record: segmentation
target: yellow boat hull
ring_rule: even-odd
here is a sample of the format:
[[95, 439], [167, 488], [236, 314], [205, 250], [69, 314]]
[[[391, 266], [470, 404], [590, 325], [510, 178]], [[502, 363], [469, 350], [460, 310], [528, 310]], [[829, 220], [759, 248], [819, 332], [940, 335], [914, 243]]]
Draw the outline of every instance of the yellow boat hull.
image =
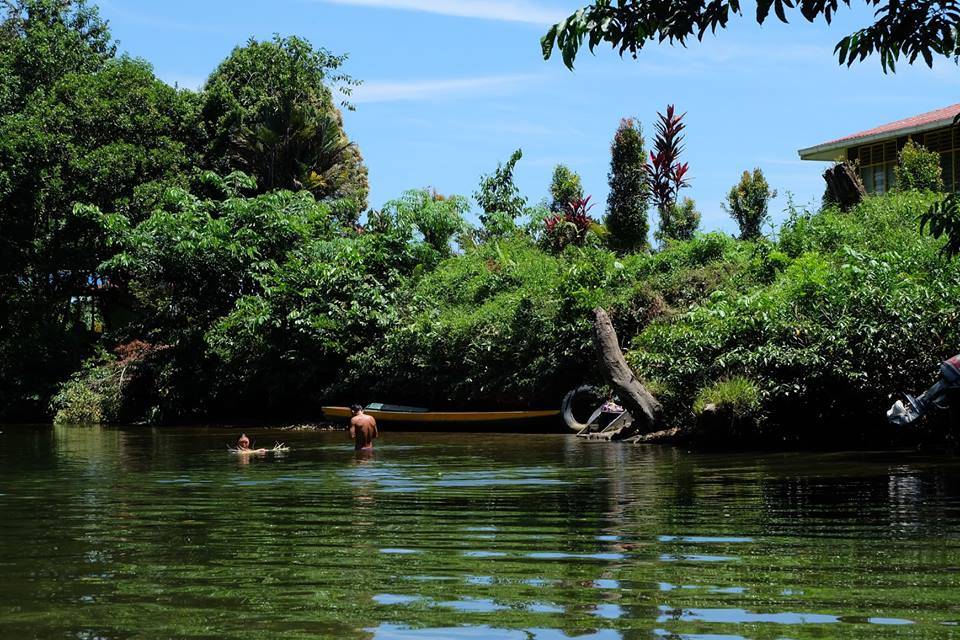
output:
[[[560, 410], [477, 412], [413, 411], [395, 411], [372, 409], [364, 409], [364, 413], [370, 415], [381, 422], [415, 425], [447, 426], [520, 423], [532, 420], [546, 420], [552, 418], [559, 419]], [[333, 406], [326, 406], [321, 409], [327, 420], [347, 420], [352, 416], [349, 407]]]

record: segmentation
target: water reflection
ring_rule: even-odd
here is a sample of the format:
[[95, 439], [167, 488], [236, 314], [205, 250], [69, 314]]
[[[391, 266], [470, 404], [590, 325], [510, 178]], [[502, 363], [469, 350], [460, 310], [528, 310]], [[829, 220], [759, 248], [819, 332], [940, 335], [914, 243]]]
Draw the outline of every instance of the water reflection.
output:
[[894, 454], [766, 455], [692, 454], [672, 449], [599, 445], [561, 436], [385, 434], [373, 452], [355, 453], [342, 434], [287, 433], [288, 456], [251, 457], [246, 465], [223, 450], [236, 433], [219, 429], [65, 429], [4, 427], [0, 452], [0, 567], [0, 637], [201, 638], [676, 638], [706, 640], [789, 638], [949, 638], [956, 630], [956, 578], [960, 560], [960, 470], [953, 460]]

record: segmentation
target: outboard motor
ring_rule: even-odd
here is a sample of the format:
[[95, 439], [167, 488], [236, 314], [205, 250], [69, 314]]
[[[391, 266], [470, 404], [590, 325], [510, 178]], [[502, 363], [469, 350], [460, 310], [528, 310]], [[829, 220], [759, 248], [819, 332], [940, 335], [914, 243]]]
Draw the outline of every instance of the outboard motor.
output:
[[899, 400], [888, 410], [887, 415], [888, 421], [895, 425], [902, 426], [910, 424], [928, 412], [931, 407], [945, 408], [945, 400], [946, 394], [949, 390], [960, 389], [960, 354], [959, 354], [941, 363], [940, 369], [940, 379], [919, 397], [906, 394], [906, 402]]

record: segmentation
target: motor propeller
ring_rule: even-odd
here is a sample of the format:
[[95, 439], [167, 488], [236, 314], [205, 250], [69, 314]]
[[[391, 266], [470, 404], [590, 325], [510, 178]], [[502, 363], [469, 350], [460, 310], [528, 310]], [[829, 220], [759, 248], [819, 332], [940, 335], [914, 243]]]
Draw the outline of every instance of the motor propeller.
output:
[[946, 396], [947, 392], [954, 389], [960, 389], [960, 354], [940, 363], [940, 379], [922, 394], [918, 397], [906, 394], [905, 400], [897, 400], [887, 412], [887, 418], [890, 423], [900, 426], [909, 425], [924, 415], [932, 408], [945, 408]]

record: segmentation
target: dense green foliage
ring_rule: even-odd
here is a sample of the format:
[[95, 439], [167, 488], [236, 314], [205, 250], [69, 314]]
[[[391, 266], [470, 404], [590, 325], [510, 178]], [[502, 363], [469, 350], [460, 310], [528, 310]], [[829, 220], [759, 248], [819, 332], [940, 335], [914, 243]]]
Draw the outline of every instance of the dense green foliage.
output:
[[598, 240], [602, 237], [606, 237], [605, 232], [593, 219], [589, 214], [593, 206], [590, 202], [591, 196], [581, 198], [567, 204], [564, 211], [549, 217], [545, 220], [545, 225], [542, 244], [554, 253], [559, 253], [569, 246], [583, 247], [590, 240]]
[[0, 35], [0, 114], [12, 113], [22, 108], [28, 97], [38, 90], [51, 86], [64, 76], [73, 73], [92, 73], [116, 53], [106, 23], [102, 21], [96, 8], [88, 6], [84, 0], [76, 0], [66, 3], [60, 0], [7, 0], [3, 5], [4, 13]]
[[[918, 232], [916, 218], [936, 196], [910, 192], [870, 198], [852, 211], [794, 212], [775, 242], [707, 234], [669, 243], [659, 253], [619, 256], [600, 245], [570, 246], [554, 256], [524, 233], [479, 244], [456, 256], [443, 241], [459, 219], [458, 206], [425, 191], [409, 193], [372, 217], [362, 233], [338, 224], [329, 207], [305, 193], [278, 192], [249, 198], [232, 195], [206, 200], [174, 191], [164, 209], [135, 226], [119, 214], [100, 217], [122, 250], [110, 263], [112, 277], [130, 282], [141, 320], [126, 327], [125, 336], [149, 338], [140, 356], [101, 355], [60, 394], [61, 415], [133, 415], [160, 420], [186, 415], [290, 415], [313, 411], [324, 400], [394, 400], [433, 406], [522, 407], [554, 406], [571, 385], [598, 380], [589, 312], [598, 305], [610, 310], [634, 367], [664, 404], [668, 426], [692, 424], [710, 403], [721, 418], [709, 423], [716, 437], [778, 442], [830, 437], [836, 443], [879, 437], [891, 394], [928, 385], [938, 360], [956, 351], [960, 268], [941, 254], [941, 242]], [[132, 400], [116, 392], [121, 359], [139, 364], [126, 378]], [[426, 228], [440, 220], [436, 236]]]
[[106, 26], [84, 2], [35, 1], [11, 4], [0, 28], [0, 77], [5, 86], [0, 121], [0, 345], [0, 414], [21, 417], [35, 415], [46, 403], [55, 383], [75, 369], [91, 345], [93, 328], [87, 303], [102, 292], [95, 274], [98, 263], [107, 255], [103, 240], [86, 221], [71, 214], [74, 203], [82, 201], [113, 210], [134, 212], [148, 209], [165, 188], [183, 183], [194, 156], [190, 144], [197, 134], [195, 98], [157, 81], [146, 62], [114, 57]]
[[[655, 381], [672, 421], [683, 422], [692, 412], [690, 390], [703, 389], [731, 376], [745, 377], [761, 389], [757, 420], [761, 435], [772, 439], [827, 436], [836, 440], [880, 428], [891, 394], [928, 385], [934, 375], [936, 362], [957, 350], [958, 334], [956, 298], [960, 293], [960, 268], [940, 255], [939, 243], [916, 232], [916, 217], [929, 205], [931, 197], [913, 193], [869, 198], [848, 214], [830, 208], [819, 214], [796, 213], [780, 232], [779, 243], [743, 243], [754, 246], [749, 272], [766, 284], [737, 292], [721, 286], [707, 301], [666, 322], [652, 324], [635, 339], [630, 359], [644, 377]], [[834, 433], [822, 434], [817, 430], [828, 428]]]
[[[428, 192], [412, 192], [383, 209], [363, 233], [337, 224], [332, 208], [307, 192], [277, 191], [251, 197], [239, 196], [238, 188], [254, 186], [242, 174], [225, 181], [208, 176], [227, 197], [203, 200], [185, 191], [171, 191], [164, 206], [138, 225], [120, 214], [104, 214], [92, 209], [83, 213], [98, 220], [118, 251], [104, 266], [105, 273], [132, 293], [129, 312], [136, 318], [117, 333], [166, 347], [157, 367], [141, 367], [140, 375], [152, 376], [153, 395], [137, 398], [146, 414], [160, 420], [199, 415], [238, 415], [248, 411], [300, 412], [334, 383], [349, 355], [380, 338], [395, 319], [398, 289], [416, 269], [428, 269], [450, 253], [449, 236], [462, 225], [461, 199], [440, 199]], [[90, 368], [90, 380], [101, 378], [103, 366]], [[113, 359], [100, 357], [104, 367], [116, 367]]]
[[522, 237], [503, 242], [492, 242], [441, 263], [435, 270], [415, 282], [401, 309], [398, 325], [388, 332], [384, 342], [357, 356], [351, 375], [356, 388], [375, 397], [400, 397], [434, 405], [475, 406], [556, 406], [563, 393], [576, 383], [598, 378], [592, 341], [591, 310], [599, 304], [613, 310], [622, 336], [633, 336], [654, 319], [677, 313], [699, 302], [734, 273], [746, 273], [749, 253], [735, 242], [720, 235], [710, 235], [685, 243], [679, 243], [656, 255], [634, 254], [621, 259], [603, 247], [569, 247], [558, 256], [550, 256]]
[[[343, 60], [294, 38], [250, 44], [233, 52], [200, 93], [178, 90], [158, 80], [147, 62], [117, 55], [107, 26], [83, 0], [16, 0], [6, 4], [0, 31], [0, 416], [33, 420], [43, 414], [56, 386], [93, 354], [99, 341], [109, 344], [123, 337], [111, 331], [131, 321], [127, 301], [136, 294], [123, 276], [105, 271], [119, 249], [91, 209], [122, 217], [134, 228], [167, 206], [171, 192], [208, 194], [212, 186], [199, 178], [204, 169], [214, 168], [224, 174], [244, 167], [261, 181], [260, 191], [268, 191], [262, 152], [275, 153], [309, 171], [303, 186], [325, 199], [337, 219], [351, 221], [366, 204], [366, 171], [355, 148], [347, 143], [326, 82], [351, 84], [352, 80], [335, 72]], [[261, 134], [279, 121], [281, 139], [275, 144]]]
[[[552, 26], [541, 41], [544, 59], [549, 59], [555, 47], [560, 50], [564, 64], [571, 69], [585, 38], [591, 52], [602, 42], [607, 42], [622, 55], [628, 52], [635, 57], [648, 42], [686, 45], [690, 38], [702, 40], [705, 35], [726, 27], [732, 15], [742, 16], [740, 0], [694, 0], [683, 2], [672, 0], [598, 0], [578, 10], [562, 21]], [[934, 57], [956, 60], [960, 52], [960, 40], [956, 37], [960, 22], [960, 3], [956, 0], [865, 0], [865, 4], [874, 9], [874, 22], [842, 38], [834, 48], [840, 62], [849, 66], [874, 54], [879, 56], [884, 71], [893, 70], [901, 56], [911, 64], [920, 56], [928, 66], [932, 66]], [[805, 20], [813, 22], [821, 17], [829, 24], [841, 4], [851, 7], [851, 0], [759, 0], [756, 4], [756, 21], [763, 25], [772, 9], [781, 22], [787, 23], [789, 12], [798, 11]]]
[[483, 211], [480, 215], [480, 240], [506, 237], [515, 231], [517, 218], [522, 216], [527, 205], [527, 200], [513, 181], [513, 172], [523, 155], [523, 149], [516, 149], [506, 163], [498, 163], [493, 173], [480, 176], [480, 183], [473, 195], [474, 199]]
[[675, 202], [666, 210], [660, 212], [659, 226], [655, 234], [656, 239], [662, 244], [672, 240], [689, 240], [693, 238], [700, 224], [701, 214], [696, 209], [696, 201], [686, 196], [681, 202]]
[[640, 123], [631, 118], [625, 118], [620, 122], [611, 145], [611, 161], [608, 176], [609, 191], [605, 224], [610, 234], [611, 243], [618, 249], [625, 252], [641, 250], [648, 246], [647, 238], [649, 230], [647, 215], [649, 196], [649, 187], [645, 177], [646, 152]]
[[276, 189], [308, 189], [321, 198], [351, 200], [343, 209], [343, 218], [354, 221], [367, 206], [367, 172], [356, 146], [351, 144], [343, 130], [341, 114], [334, 104], [329, 85], [334, 85], [347, 92], [357, 81], [338, 71], [345, 60], [296, 37], [277, 38], [263, 43], [252, 38], [245, 46], [236, 48], [208, 79], [203, 95], [203, 114], [210, 141], [206, 151], [206, 165], [222, 173], [240, 169], [255, 177], [261, 193]]
[[939, 154], [929, 150], [909, 139], [899, 154], [898, 162], [894, 170], [894, 186], [897, 190], [904, 191], [916, 190], [921, 191], [942, 191], [944, 186]]
[[769, 201], [777, 195], [776, 191], [771, 189], [759, 167], [752, 172], [744, 171], [739, 182], [730, 189], [723, 207], [739, 226], [741, 239], [752, 239], [760, 237], [763, 233], [763, 227], [770, 224], [769, 207]]
[[550, 197], [549, 210], [555, 214], [564, 212], [569, 205], [584, 198], [583, 189], [580, 176], [565, 165], [559, 164], [554, 168], [549, 189]]

